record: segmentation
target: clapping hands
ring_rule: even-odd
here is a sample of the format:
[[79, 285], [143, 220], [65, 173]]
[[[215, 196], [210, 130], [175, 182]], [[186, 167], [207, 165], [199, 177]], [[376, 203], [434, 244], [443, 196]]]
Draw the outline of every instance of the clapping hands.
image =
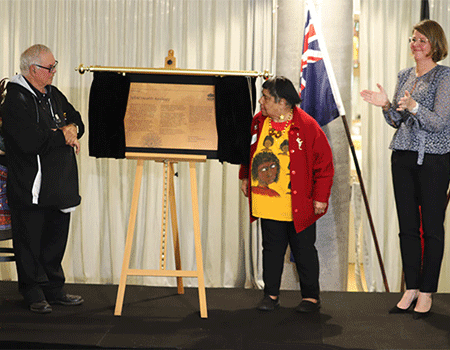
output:
[[399, 100], [398, 105], [397, 111], [402, 111], [406, 110], [410, 111], [413, 110], [416, 105], [417, 104], [415, 100], [413, 100], [409, 92], [407, 91], [405, 91], [405, 95]]
[[[363, 90], [360, 94], [364, 101], [368, 102], [376, 106], [382, 107], [384, 108], [389, 105], [389, 100], [385, 91], [383, 87], [379, 84], [376, 84], [380, 91], [379, 92], [367, 90]], [[398, 106], [396, 110], [398, 111], [402, 111], [406, 110], [411, 111], [415, 107], [417, 103], [411, 96], [410, 91], [405, 91], [404, 95], [398, 102]]]
[[360, 94], [364, 101], [365, 101], [379, 107], [383, 107], [387, 105], [389, 101], [388, 97], [383, 87], [379, 84], [377, 84], [377, 88], [378, 87], [380, 91], [379, 92], [368, 90], [364, 90], [360, 92]]

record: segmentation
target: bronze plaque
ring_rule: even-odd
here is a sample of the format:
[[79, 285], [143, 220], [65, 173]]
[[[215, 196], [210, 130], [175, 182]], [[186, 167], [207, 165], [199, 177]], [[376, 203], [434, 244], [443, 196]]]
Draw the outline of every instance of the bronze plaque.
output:
[[217, 136], [215, 116], [215, 90], [213, 85], [164, 84], [154, 83], [138, 83], [131, 83], [124, 123], [125, 127], [126, 148], [154, 148], [184, 150], [217, 150]]

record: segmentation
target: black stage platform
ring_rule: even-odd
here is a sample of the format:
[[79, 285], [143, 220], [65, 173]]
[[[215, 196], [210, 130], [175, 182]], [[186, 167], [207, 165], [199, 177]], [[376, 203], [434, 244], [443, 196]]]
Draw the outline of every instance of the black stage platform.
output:
[[185, 295], [178, 295], [175, 288], [127, 286], [122, 316], [113, 316], [117, 286], [76, 284], [67, 286], [68, 293], [82, 295], [86, 301], [83, 305], [74, 307], [54, 306], [52, 314], [43, 315], [34, 314], [29, 311], [17, 291], [15, 282], [0, 282], [0, 348], [5, 349], [13, 348], [32, 349], [46, 348], [61, 349], [126, 349], [135, 348], [158, 349], [271, 349], [450, 349], [450, 294], [435, 294], [433, 312], [427, 319], [413, 320], [411, 314], [389, 315], [388, 310], [398, 301], [399, 293], [322, 292], [322, 312], [314, 314], [298, 314], [293, 310], [299, 302], [299, 291], [281, 291], [281, 308], [274, 312], [266, 313], [253, 309], [262, 296], [262, 291], [238, 289], [207, 289], [208, 319], [200, 318], [197, 288], [187, 288]]

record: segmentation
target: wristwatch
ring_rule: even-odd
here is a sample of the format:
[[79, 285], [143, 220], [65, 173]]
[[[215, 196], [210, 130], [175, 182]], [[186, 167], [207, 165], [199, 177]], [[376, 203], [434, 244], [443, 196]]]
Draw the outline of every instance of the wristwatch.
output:
[[71, 124], [75, 126], [77, 130], [77, 135], [79, 132], [79, 128], [77, 124], [75, 123], [73, 123]]
[[410, 113], [415, 114], [418, 112], [419, 108], [419, 105], [416, 101], [416, 105], [411, 111], [410, 109]]

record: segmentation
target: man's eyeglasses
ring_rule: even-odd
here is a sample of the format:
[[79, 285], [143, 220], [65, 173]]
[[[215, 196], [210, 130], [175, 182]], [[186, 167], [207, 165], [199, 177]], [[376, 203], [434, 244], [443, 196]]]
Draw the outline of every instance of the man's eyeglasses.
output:
[[409, 39], [409, 43], [419, 43], [420, 45], [424, 45], [429, 41], [428, 39], [424, 39], [420, 38], [420, 39], [414, 37], [410, 37]]
[[55, 62], [52, 66], [48, 67], [42, 66], [38, 64], [33, 64], [36, 66], [40, 68], [45, 69], [49, 71], [49, 73], [53, 73], [56, 69], [57, 64], [58, 66], [58, 61], [55, 61]]

